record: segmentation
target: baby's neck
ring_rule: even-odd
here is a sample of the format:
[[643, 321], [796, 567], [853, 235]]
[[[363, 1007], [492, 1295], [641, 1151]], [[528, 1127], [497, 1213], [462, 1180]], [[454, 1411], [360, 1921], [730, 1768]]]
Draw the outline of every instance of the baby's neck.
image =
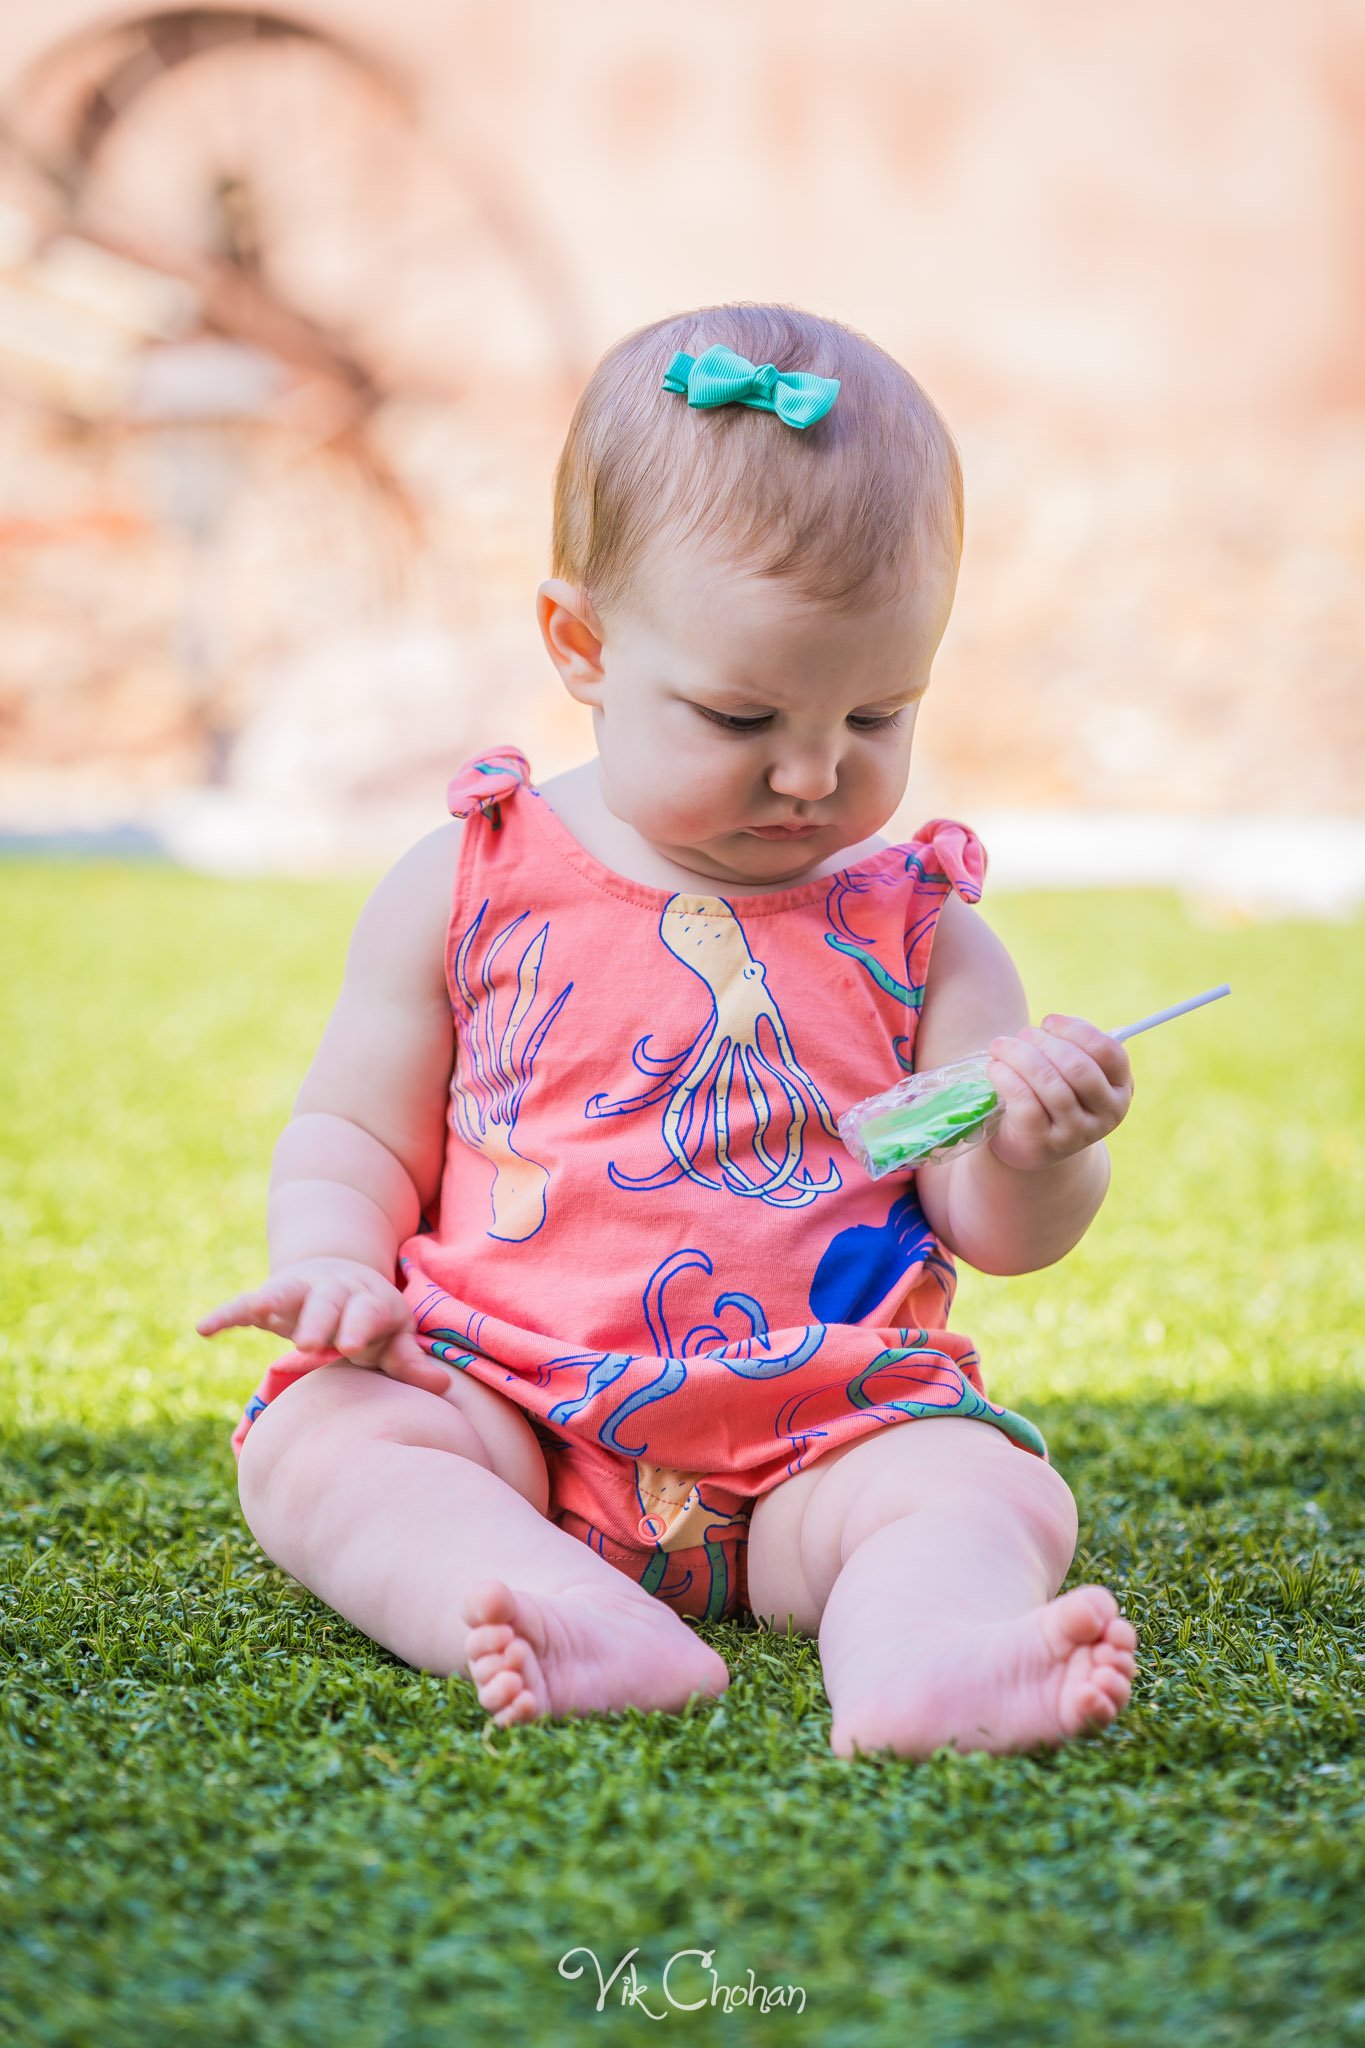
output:
[[720, 878], [698, 872], [668, 860], [637, 832], [607, 809], [602, 802], [595, 759], [536, 784], [542, 795], [577, 842], [608, 868], [644, 886], [701, 895], [754, 895], [772, 893], [827, 877], [868, 858], [891, 842], [879, 836], [838, 851], [796, 878], [772, 882]]

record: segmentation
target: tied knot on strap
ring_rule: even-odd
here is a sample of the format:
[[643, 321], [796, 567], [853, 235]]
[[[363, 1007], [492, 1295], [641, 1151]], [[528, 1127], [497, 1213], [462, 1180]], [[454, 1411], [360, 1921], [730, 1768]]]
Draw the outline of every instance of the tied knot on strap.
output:
[[530, 766], [526, 756], [516, 747], [504, 746], [495, 748], [466, 762], [449, 781], [447, 793], [447, 806], [453, 816], [462, 818], [480, 814], [487, 818], [494, 832], [502, 828], [502, 804], [520, 788], [530, 784]]
[[800, 371], [780, 371], [771, 363], [758, 366], [720, 343], [695, 358], [680, 350], [673, 358], [664, 376], [662, 389], [686, 396], [689, 406], [708, 409], [735, 403], [776, 414], [786, 425], [802, 430], [825, 416], [832, 408], [840, 388], [840, 380]]

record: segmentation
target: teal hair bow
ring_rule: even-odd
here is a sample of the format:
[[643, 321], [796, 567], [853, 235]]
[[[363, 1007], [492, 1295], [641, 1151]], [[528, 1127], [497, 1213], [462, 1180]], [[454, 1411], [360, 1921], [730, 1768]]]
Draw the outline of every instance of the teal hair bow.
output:
[[690, 407], [712, 408], [735, 402], [773, 413], [790, 426], [802, 430], [822, 418], [832, 408], [840, 388], [840, 381], [811, 373], [778, 371], [771, 363], [757, 366], [724, 345], [714, 345], [697, 359], [679, 350], [668, 366], [661, 388], [687, 397]]

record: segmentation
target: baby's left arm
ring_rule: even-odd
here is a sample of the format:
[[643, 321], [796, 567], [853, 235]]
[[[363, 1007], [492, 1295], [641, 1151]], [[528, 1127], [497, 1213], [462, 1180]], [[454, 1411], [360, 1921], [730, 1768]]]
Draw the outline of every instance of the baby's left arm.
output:
[[915, 1048], [915, 1070], [923, 1071], [989, 1048], [987, 1079], [1004, 1106], [1004, 1118], [986, 1145], [916, 1170], [916, 1188], [927, 1222], [949, 1249], [982, 1272], [1001, 1275], [1026, 1273], [1054, 1263], [1078, 1243], [1105, 1198], [1111, 1165], [1103, 1140], [1126, 1116], [1134, 1091], [1125, 1045], [1081, 1019], [1051, 1015], [1042, 1028], [1031, 1027], [1022, 983], [1005, 947], [975, 911], [950, 895], [940, 912]]

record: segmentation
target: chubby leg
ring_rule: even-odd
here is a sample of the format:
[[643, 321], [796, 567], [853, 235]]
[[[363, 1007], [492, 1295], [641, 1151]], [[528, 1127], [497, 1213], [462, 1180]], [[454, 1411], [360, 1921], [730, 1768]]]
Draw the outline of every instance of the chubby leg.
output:
[[421, 1670], [467, 1673], [499, 1726], [534, 1718], [637, 1708], [679, 1710], [693, 1693], [719, 1694], [729, 1682], [725, 1664], [676, 1614], [546, 1517], [549, 1488], [543, 1455], [525, 1416], [490, 1387], [458, 1375], [445, 1396], [423, 1391], [365, 1368], [339, 1363], [320, 1367], [281, 1393], [257, 1419], [243, 1442], [238, 1482], [245, 1519], [267, 1555], [370, 1637]]
[[753, 1612], [783, 1628], [788, 1612], [806, 1633], [818, 1633], [826, 1686], [833, 1710], [832, 1747], [838, 1755], [881, 1748], [920, 1757], [943, 1745], [1000, 1752], [1051, 1745], [1111, 1722], [1130, 1696], [1137, 1638], [1108, 1589], [1087, 1584], [1054, 1598], [1075, 1552], [1076, 1512], [1070, 1490], [1054, 1469], [1014, 1446], [989, 1424], [945, 1417], [892, 1426], [824, 1458], [758, 1502], [751, 1522], [748, 1564]]

